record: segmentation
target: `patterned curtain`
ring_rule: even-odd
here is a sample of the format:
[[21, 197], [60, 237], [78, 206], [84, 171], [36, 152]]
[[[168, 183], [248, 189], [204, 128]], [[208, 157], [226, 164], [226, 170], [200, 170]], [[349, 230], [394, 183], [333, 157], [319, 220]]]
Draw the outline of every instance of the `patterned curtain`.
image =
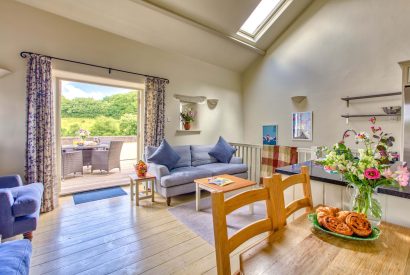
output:
[[165, 115], [165, 88], [168, 81], [163, 79], [148, 77], [145, 83], [145, 123], [144, 132], [145, 130], [144, 142], [145, 146], [159, 146], [164, 137]]
[[43, 183], [44, 189], [41, 208], [41, 212], [47, 212], [52, 210], [57, 206], [58, 200], [58, 192], [55, 169], [55, 145], [53, 109], [53, 93], [51, 87], [51, 59], [40, 55], [31, 54], [29, 58], [27, 66], [27, 129], [26, 158], [26, 178], [28, 183], [39, 182]]

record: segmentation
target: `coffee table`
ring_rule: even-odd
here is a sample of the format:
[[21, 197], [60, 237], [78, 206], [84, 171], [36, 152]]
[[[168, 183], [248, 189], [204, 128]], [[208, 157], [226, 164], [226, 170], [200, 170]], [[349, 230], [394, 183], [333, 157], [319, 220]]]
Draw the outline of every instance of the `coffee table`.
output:
[[[209, 192], [222, 192], [226, 194], [228, 193], [232, 194], [233, 193], [239, 193], [239, 191], [243, 191], [253, 189], [257, 183], [249, 180], [226, 174], [214, 176], [229, 179], [233, 181], [233, 183], [223, 186], [219, 186], [215, 184], [209, 183], [210, 180], [215, 177], [210, 177], [198, 179], [194, 180], [196, 187], [196, 211], [199, 211], [200, 209], [201, 190], [205, 190]], [[253, 214], [253, 204], [250, 204], [249, 207], [250, 213]]]

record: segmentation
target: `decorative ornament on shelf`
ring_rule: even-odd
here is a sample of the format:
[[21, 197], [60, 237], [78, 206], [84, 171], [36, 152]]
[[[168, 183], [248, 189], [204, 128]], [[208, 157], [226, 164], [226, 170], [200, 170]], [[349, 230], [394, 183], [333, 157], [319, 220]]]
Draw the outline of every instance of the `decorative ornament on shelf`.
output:
[[[381, 127], [375, 125], [377, 119], [373, 117], [368, 120], [372, 123], [371, 130], [371, 134], [364, 132], [357, 132], [353, 130], [348, 130], [344, 132], [342, 140], [338, 143], [334, 145], [332, 149], [327, 149], [327, 154], [325, 158], [316, 162], [322, 164], [327, 172], [340, 174], [348, 183], [348, 187], [354, 187], [354, 194], [352, 202], [352, 211], [365, 214], [372, 223], [376, 225], [380, 223], [382, 215], [381, 203], [374, 196], [380, 186], [388, 186], [401, 188], [409, 184], [410, 175], [407, 166], [392, 164], [393, 160], [397, 159], [397, 153], [388, 150], [392, 147], [395, 140], [390, 134], [383, 132]], [[354, 155], [349, 147], [346, 146], [344, 140], [349, 137], [351, 133], [354, 134], [356, 144], [363, 144], [364, 148], [358, 150], [358, 156]]]
[[137, 164], [134, 165], [135, 170], [139, 178], [140, 177], [145, 177], [147, 173], [147, 165], [144, 161], [140, 160]]
[[190, 130], [191, 126], [191, 122], [193, 122], [196, 114], [192, 109], [188, 108], [186, 109], [180, 113], [181, 121], [185, 130]]

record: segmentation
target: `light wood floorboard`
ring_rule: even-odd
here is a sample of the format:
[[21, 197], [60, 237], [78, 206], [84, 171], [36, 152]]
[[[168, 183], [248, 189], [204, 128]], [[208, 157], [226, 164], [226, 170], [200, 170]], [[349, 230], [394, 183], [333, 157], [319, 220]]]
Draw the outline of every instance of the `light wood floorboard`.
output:
[[[148, 200], [141, 201], [141, 205], [137, 207], [134, 202], [130, 202], [129, 196], [124, 196], [76, 205], [73, 204], [72, 196], [60, 197], [58, 208], [52, 212], [41, 215], [38, 229], [34, 232], [33, 247], [33, 254], [31, 262], [31, 274], [88, 274], [92, 275], [105, 274], [216, 274], [214, 247], [209, 244], [176, 219], [168, 210], [164, 198], [156, 195], [156, 202], [152, 203]], [[172, 207], [195, 199], [193, 193], [173, 198]], [[233, 270], [238, 268], [238, 251], [231, 255]], [[125, 191], [130, 192], [126, 186]]]

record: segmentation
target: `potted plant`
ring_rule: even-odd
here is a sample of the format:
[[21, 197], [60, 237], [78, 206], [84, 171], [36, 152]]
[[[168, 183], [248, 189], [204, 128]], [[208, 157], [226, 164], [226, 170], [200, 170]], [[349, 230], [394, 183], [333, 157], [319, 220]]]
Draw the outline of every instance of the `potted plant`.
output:
[[[390, 162], [397, 157], [390, 149], [395, 141], [394, 137], [389, 134], [382, 131], [381, 127], [374, 126], [377, 118], [373, 117], [369, 120], [373, 124], [371, 127], [371, 135], [365, 132], [358, 133], [353, 130], [349, 130], [345, 131], [342, 141], [334, 145], [333, 148], [327, 150], [327, 156], [318, 162], [322, 164], [327, 172], [340, 174], [348, 184], [348, 187], [353, 187], [354, 193], [352, 201], [352, 211], [366, 214], [370, 221], [375, 224], [379, 224], [382, 216], [382, 211], [380, 202], [374, 196], [377, 192], [378, 187], [383, 186], [389, 186], [401, 188], [408, 185], [410, 177], [409, 169], [402, 165], [397, 165], [394, 169]], [[365, 147], [358, 150], [358, 156], [354, 155], [349, 147], [345, 145], [344, 139], [350, 136], [350, 133], [354, 133], [356, 144], [361, 144]]]
[[186, 109], [180, 113], [181, 121], [183, 124], [185, 130], [190, 130], [191, 126], [191, 122], [193, 122], [195, 117], [195, 112], [191, 110], [193, 109], [187, 108], [189, 109]]

